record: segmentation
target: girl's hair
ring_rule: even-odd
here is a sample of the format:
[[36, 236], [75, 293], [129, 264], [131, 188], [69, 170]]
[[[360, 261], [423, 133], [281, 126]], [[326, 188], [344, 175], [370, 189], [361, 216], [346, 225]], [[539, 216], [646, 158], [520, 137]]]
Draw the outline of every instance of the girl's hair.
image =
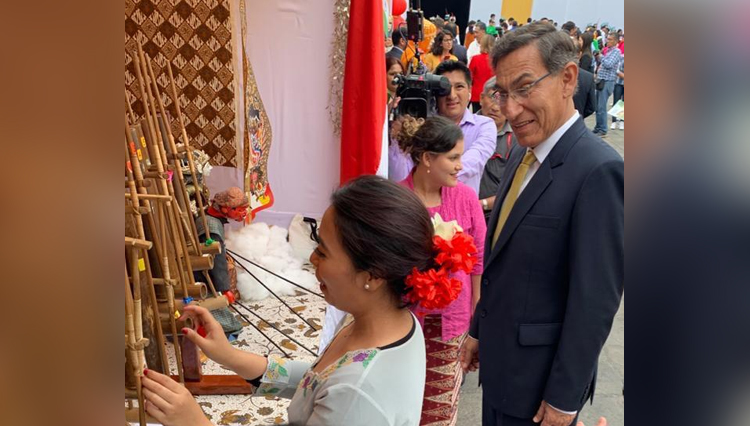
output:
[[392, 66], [398, 64], [402, 69], [402, 74], [403, 72], [403, 66], [399, 60], [393, 57], [387, 55], [385, 65], [386, 63], [386, 73], [389, 71]]
[[414, 193], [405, 187], [378, 176], [366, 175], [350, 181], [332, 194], [331, 201], [334, 212], [334, 221], [343, 247], [357, 270], [369, 272], [373, 277], [383, 279], [387, 282], [389, 290], [403, 308], [403, 297], [407, 291], [405, 280], [415, 267], [420, 271], [438, 267], [434, 260], [435, 253], [433, 238], [434, 231], [430, 216], [424, 205]]
[[[439, 56], [443, 54], [443, 49], [442, 42], [446, 36], [447, 37], [452, 40], [455, 37], [448, 31], [439, 31], [435, 37], [432, 47], [431, 52], [434, 56]], [[453, 47], [448, 51], [451, 55], [453, 52]]]
[[463, 139], [463, 134], [460, 127], [450, 120], [440, 116], [435, 116], [424, 119], [420, 118], [416, 119], [410, 116], [405, 116], [401, 129], [396, 137], [400, 147], [403, 151], [409, 154], [415, 163], [419, 163], [423, 153], [427, 152], [438, 153], [445, 153], [454, 149], [458, 141]]
[[494, 46], [496, 39], [494, 36], [488, 34], [484, 37], [482, 39], [480, 43], [480, 52], [483, 53], [488, 53], [488, 54], [492, 51], [492, 47]]
[[592, 46], [593, 37], [591, 33], [589, 32], [585, 32], [580, 35], [580, 37], [582, 42], [581, 45], [581, 53], [591, 55], [591, 44]]

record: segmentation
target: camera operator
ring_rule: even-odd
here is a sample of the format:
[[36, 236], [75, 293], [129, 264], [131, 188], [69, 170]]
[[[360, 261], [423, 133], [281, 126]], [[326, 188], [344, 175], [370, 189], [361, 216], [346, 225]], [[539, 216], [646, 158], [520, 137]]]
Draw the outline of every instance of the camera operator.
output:
[[[449, 80], [452, 87], [449, 95], [438, 97], [437, 102], [437, 111], [439, 115], [449, 119], [458, 124], [464, 134], [464, 152], [461, 159], [463, 168], [458, 176], [459, 180], [474, 189], [478, 194], [480, 181], [485, 165], [494, 152], [496, 147], [497, 129], [495, 123], [491, 118], [474, 114], [467, 109], [471, 95], [471, 73], [467, 66], [462, 63], [454, 61], [443, 61], [435, 70], [435, 74], [444, 76]], [[399, 182], [406, 178], [412, 170], [414, 165], [409, 154], [402, 152], [397, 143], [392, 140], [389, 149], [389, 178]], [[392, 134], [400, 128], [400, 118], [393, 123]]]

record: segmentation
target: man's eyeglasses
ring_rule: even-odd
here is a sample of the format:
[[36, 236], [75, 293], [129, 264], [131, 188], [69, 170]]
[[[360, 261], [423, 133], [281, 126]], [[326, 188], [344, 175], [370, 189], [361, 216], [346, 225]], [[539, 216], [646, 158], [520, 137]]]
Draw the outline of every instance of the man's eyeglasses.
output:
[[549, 71], [547, 74], [532, 82], [517, 89], [512, 90], [508, 92], [496, 91], [490, 94], [493, 100], [500, 105], [506, 105], [509, 97], [520, 103], [529, 98], [533, 88], [540, 82], [547, 77], [551, 75]]

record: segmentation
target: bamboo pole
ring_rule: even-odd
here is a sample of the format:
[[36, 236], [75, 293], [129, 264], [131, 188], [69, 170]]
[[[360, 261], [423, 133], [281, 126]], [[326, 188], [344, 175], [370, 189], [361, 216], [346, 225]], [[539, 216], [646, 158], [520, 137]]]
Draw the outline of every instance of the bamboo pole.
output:
[[[141, 46], [137, 44], [138, 56], [135, 60], [136, 73], [147, 110], [149, 103], [151, 107], [150, 114], [147, 114], [147, 125], [151, 139], [150, 143], [153, 149], [154, 157], [152, 162], [158, 173], [163, 174], [165, 170], [166, 156], [161, 135], [157, 130], [157, 116], [154, 96], [148, 83], [147, 67], [144, 53]], [[182, 286], [183, 296], [187, 296], [187, 283], [194, 284], [192, 273], [187, 271], [192, 271], [183, 234], [176, 226], [177, 218], [179, 218], [179, 210], [176, 204], [171, 201], [165, 201], [167, 213], [163, 216], [165, 226], [169, 227], [173, 235], [178, 238], [174, 246], [177, 262], [177, 273], [180, 277], [180, 282]], [[174, 197], [174, 188], [168, 184], [167, 179], [158, 179], [162, 194]]]
[[126, 88], [125, 91], [125, 100], [127, 108], [128, 111], [130, 116], [130, 120], [132, 120], [132, 124], [136, 122], [136, 117], [132, 108], [127, 90]]
[[[148, 250], [154, 245], [149, 241], [147, 241], [140, 238], [134, 238], [125, 236], [125, 245], [147, 250]], [[143, 228], [142, 221], [137, 221], [137, 226], [140, 228], [139, 232], [139, 236], [143, 235]]]
[[[144, 249], [143, 269], [141, 267], [138, 248], [134, 245], [131, 245], [131, 278], [133, 282], [134, 292], [137, 294], [135, 307], [136, 311], [136, 336], [142, 338], [142, 320], [140, 316], [142, 311], [140, 297], [140, 274], [141, 270], [145, 271], [148, 278], [152, 277], [151, 272], [147, 267], [147, 256]], [[184, 382], [183, 369], [176, 326], [174, 317], [171, 317], [170, 326], [173, 337], [173, 341], [177, 363], [177, 369], [180, 382]], [[158, 305], [156, 299], [152, 280], [148, 283], [149, 292], [153, 294], [152, 305], [155, 313], [158, 312]], [[140, 237], [144, 239], [145, 233], [140, 216], [136, 217], [136, 226]], [[131, 201], [134, 203], [140, 203], [139, 197], [133, 183], [133, 187], [131, 190]], [[174, 306], [174, 294], [169, 292], [173, 289], [171, 285], [167, 289], [168, 299], [169, 306]], [[126, 168], [126, 172], [129, 178], [133, 181], [133, 177], [131, 171]], [[168, 358], [165, 364], [167, 372], [169, 371], [168, 362]]]
[[203, 193], [201, 190], [201, 185], [198, 180], [193, 156], [189, 141], [187, 136], [178, 96], [172, 70], [169, 63], [167, 67], [173, 99], [180, 128], [185, 149], [187, 153], [187, 157], [192, 180], [196, 190], [195, 196], [198, 210], [204, 226], [204, 231], [207, 243], [211, 241], [210, 234], [203, 201]]
[[[141, 299], [141, 285], [140, 278], [138, 249], [134, 246], [130, 246], [130, 263], [131, 271], [130, 271], [133, 282], [133, 319], [135, 327], [135, 337], [136, 341], [141, 341], [143, 338], [143, 325]], [[144, 359], [143, 361], [139, 356], [138, 365], [143, 365]], [[143, 355], [141, 352], [139, 355]]]
[[[126, 160], [130, 158], [130, 168], [126, 167], [126, 177], [133, 206], [140, 206], [140, 200], [139, 195], [146, 194], [146, 189], [142, 186], [136, 187], [136, 182], [143, 182], [139, 161], [136, 155], [135, 151], [130, 144], [130, 133], [126, 120], [125, 125], [126, 148], [125, 152]], [[169, 372], [169, 360], [167, 356], [164, 342], [163, 331], [159, 321], [155, 321], [154, 329], [157, 341], [159, 357], [166, 372]], [[148, 291], [148, 295], [153, 309], [156, 310], [157, 303], [148, 256], [145, 256], [144, 260], [149, 272], [147, 275]], [[146, 215], [149, 227], [152, 231], [153, 235], [156, 235], [156, 226], [149, 199], [144, 199], [143, 202], [147, 211]], [[140, 216], [136, 218], [136, 227], [139, 239], [145, 239], [145, 232], [142, 220]], [[154, 237], [153, 246], [157, 254], [157, 259], [161, 259], [162, 251], [167, 251], [161, 247], [162, 242]], [[163, 271], [165, 265], [160, 265]], [[132, 149], [127, 149], [129, 145]]]
[[[174, 188], [166, 178], [167, 163], [164, 151], [164, 142], [158, 127], [158, 117], [155, 99], [149, 82], [150, 78], [147, 67], [145, 54], [138, 43], [138, 60], [135, 64], [138, 68], [139, 81], [145, 88], [145, 93], [148, 102], [144, 102], [151, 126], [150, 134], [154, 137], [149, 141], [154, 160], [153, 167], [157, 173], [155, 177], [160, 183], [163, 195], [168, 195], [174, 199]], [[186, 261], [180, 250], [184, 244], [184, 236], [177, 230], [175, 222], [179, 214], [177, 210], [170, 200], [166, 204], [167, 213], [159, 216], [162, 224], [170, 229], [173, 237], [177, 237], [177, 242], [171, 239], [176, 261], [176, 274], [180, 277], [179, 281], [183, 287], [183, 298], [187, 293], [186, 283], [190, 280], [192, 284], [192, 274], [186, 274], [191, 268], [184, 265]], [[163, 206], [159, 204], [159, 208], [163, 210]], [[167, 235], [163, 232], [163, 237]]]
[[[139, 198], [141, 199], [156, 200], [163, 200], [161, 201], [171, 200], [171, 197], [163, 195], [157, 194], [139, 194]], [[125, 198], [130, 198], [130, 194], [129, 193], [125, 193]]]
[[142, 343], [142, 340], [136, 340], [136, 335], [134, 313], [134, 303], [126, 270], [124, 275], [125, 279], [125, 299], [126, 321], [126, 334], [128, 341], [129, 351], [131, 362], [135, 371], [133, 371], [136, 383], [136, 387], [137, 397], [139, 405], [138, 410], [139, 426], [146, 426], [146, 418], [145, 407], [142, 389], [141, 377], [144, 367], [142, 363], [142, 355], [143, 349], [138, 350], [138, 346]]
[[[175, 156], [173, 158], [174, 175], [176, 175], [176, 179], [179, 190], [178, 194], [182, 197], [183, 203], [183, 212], [180, 216], [183, 220], [188, 225], [191, 245], [196, 249], [197, 254], [202, 255], [202, 251], [197, 236], [197, 230], [194, 220], [186, 221], [186, 216], [190, 211], [189, 196], [182, 172], [182, 165], [177, 154], [178, 150], [169, 124], [167, 120], [167, 116], [158, 86], [150, 57], [146, 57], [146, 61], [151, 78], [155, 96], [156, 104], [159, 108], [165, 128], [170, 149]], [[193, 153], [188, 153], [189, 157]], [[193, 215], [190, 215], [191, 220]]]

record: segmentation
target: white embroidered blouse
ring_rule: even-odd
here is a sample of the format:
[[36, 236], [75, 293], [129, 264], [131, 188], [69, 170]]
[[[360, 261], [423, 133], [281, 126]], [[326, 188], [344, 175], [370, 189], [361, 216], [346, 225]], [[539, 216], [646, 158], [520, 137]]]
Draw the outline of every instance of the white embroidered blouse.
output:
[[[426, 362], [424, 337], [416, 318], [412, 315], [414, 322], [410, 333], [399, 341], [384, 347], [350, 351], [319, 373], [311, 371], [320, 358], [313, 363], [285, 359], [275, 355], [269, 356], [267, 369], [261, 379], [261, 384], [256, 391], [256, 395], [269, 395], [292, 398], [288, 411], [289, 424], [310, 426], [325, 425], [410, 426], [419, 424], [425, 382]], [[348, 323], [345, 317], [337, 327], [337, 333]]]

